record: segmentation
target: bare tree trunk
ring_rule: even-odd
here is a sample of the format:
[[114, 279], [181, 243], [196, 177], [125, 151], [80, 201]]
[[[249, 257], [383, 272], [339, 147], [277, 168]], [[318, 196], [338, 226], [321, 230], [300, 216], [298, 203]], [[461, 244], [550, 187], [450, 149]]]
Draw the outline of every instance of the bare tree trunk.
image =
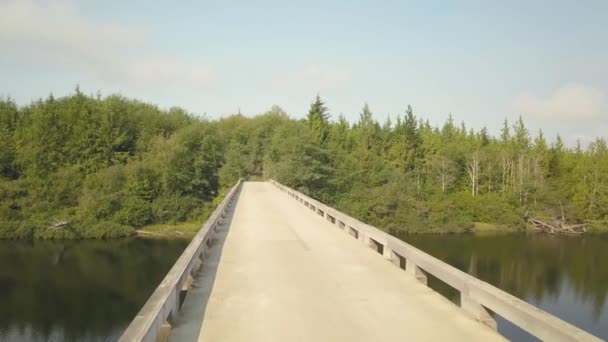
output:
[[514, 159], [510, 160], [510, 170], [511, 182], [511, 186], [513, 189], [513, 191], [516, 191], [517, 182], [516, 181], [516, 164], [515, 166], [516, 161], [517, 160]]
[[478, 192], [478, 184], [480, 164], [479, 158], [479, 150], [474, 151], [467, 159], [466, 169], [469, 176], [470, 183], [471, 187], [471, 192], [472, 196], [476, 196]]
[[487, 187], [488, 193], [490, 193], [494, 190], [494, 186], [493, 182], [494, 178], [493, 177], [496, 164], [497, 164], [495, 159], [490, 159], [492, 160], [487, 161], [484, 168], [485, 171], [487, 176]]
[[502, 159], [502, 187], [501, 191], [504, 193], [506, 192], [506, 188], [507, 172], [507, 163], [506, 158], [503, 154]]
[[420, 170], [418, 167], [417, 172], [417, 177], [416, 181], [417, 191], [417, 198], [420, 198], [420, 190], [421, 186], [420, 181]]
[[447, 185], [446, 164], [445, 160], [446, 159], [442, 158], [441, 163], [441, 183], [442, 193], [445, 194]]

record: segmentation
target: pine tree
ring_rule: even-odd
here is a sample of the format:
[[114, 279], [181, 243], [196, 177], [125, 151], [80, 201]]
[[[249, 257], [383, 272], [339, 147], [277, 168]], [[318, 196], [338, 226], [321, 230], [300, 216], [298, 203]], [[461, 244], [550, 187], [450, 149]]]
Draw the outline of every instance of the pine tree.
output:
[[422, 143], [419, 129], [416, 117], [413, 113], [412, 107], [408, 105], [402, 130], [403, 138], [404, 160], [404, 166], [405, 170], [412, 170], [416, 168], [422, 157], [421, 145]]
[[17, 107], [11, 98], [7, 98], [6, 100], [0, 99], [0, 179], [4, 178], [13, 179], [17, 178], [19, 174], [15, 160], [16, 156], [14, 135], [18, 120], [18, 112]]
[[328, 136], [328, 125], [329, 115], [326, 107], [324, 103], [321, 99], [319, 95], [317, 95], [314, 102], [311, 104], [310, 109], [307, 116], [307, 120], [310, 128], [313, 134], [316, 139], [317, 143], [324, 144]]

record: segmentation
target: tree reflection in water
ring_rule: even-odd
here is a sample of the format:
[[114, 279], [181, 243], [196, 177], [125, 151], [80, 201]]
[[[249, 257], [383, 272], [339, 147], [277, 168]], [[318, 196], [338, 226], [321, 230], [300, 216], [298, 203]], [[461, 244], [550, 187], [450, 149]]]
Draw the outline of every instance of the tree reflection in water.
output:
[[[403, 240], [465, 272], [473, 275], [604, 339], [608, 339], [608, 307], [606, 303], [608, 288], [608, 235], [587, 235], [582, 237], [534, 235], [493, 235], [485, 236], [463, 235], [402, 235]], [[429, 285], [456, 303], [459, 295], [447, 285], [435, 279], [429, 279]], [[499, 330], [508, 337], [521, 341], [522, 335], [499, 318]]]
[[0, 341], [115, 341], [137, 313], [168, 271], [187, 244], [186, 240], [125, 239], [105, 241], [0, 241]]

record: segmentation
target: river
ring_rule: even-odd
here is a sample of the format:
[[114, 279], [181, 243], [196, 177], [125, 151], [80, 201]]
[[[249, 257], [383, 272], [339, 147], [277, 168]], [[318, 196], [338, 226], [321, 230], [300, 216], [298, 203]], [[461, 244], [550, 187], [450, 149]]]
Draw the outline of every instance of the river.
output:
[[[409, 235], [400, 237], [405, 241], [434, 256], [511, 294], [603, 339], [608, 340], [608, 303], [606, 303], [608, 291], [608, 235], [566, 236], [524, 235], [491, 235], [485, 236], [463, 235]], [[533, 337], [496, 316], [499, 330], [503, 335], [515, 341], [536, 341]], [[457, 293], [447, 285], [435, 278], [429, 280], [429, 285], [455, 302], [459, 301]]]
[[[139, 310], [187, 245], [187, 240], [127, 239], [103, 241], [0, 241], [0, 341], [115, 341]], [[475, 236], [471, 235], [410, 235], [401, 237], [406, 241], [464, 271], [469, 273], [600, 337], [608, 340], [608, 306], [606, 302], [608, 289], [608, 235], [592, 235], [581, 237], [522, 235]], [[502, 334], [515, 341], [533, 341], [530, 336], [496, 316]], [[430, 278], [429, 285], [456, 302], [458, 294], [436, 279]]]
[[130, 239], [102, 241], [98, 240], [74, 241], [0, 241], [0, 341], [14, 342], [29, 341], [115, 341], [134, 317], [177, 259], [187, 244], [187, 240], [170, 240], [134, 238]]

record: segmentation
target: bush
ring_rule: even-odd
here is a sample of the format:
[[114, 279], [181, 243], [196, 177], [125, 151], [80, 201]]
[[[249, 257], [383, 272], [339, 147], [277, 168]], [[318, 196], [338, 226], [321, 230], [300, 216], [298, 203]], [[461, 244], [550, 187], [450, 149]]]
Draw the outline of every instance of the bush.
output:
[[121, 208], [121, 198], [119, 193], [113, 193], [115, 194], [103, 195], [96, 197], [92, 194], [86, 194], [81, 198], [79, 207], [77, 209], [79, 218], [83, 220], [107, 220], [112, 218]]
[[125, 225], [135, 227], [140, 227], [153, 222], [152, 210], [150, 204], [137, 197], [131, 196], [124, 199], [122, 203], [122, 207], [114, 216], [113, 221]]
[[608, 233], [608, 219], [603, 219], [605, 220], [592, 221], [590, 225], [589, 226], [588, 231], [592, 233]]
[[203, 201], [190, 196], [180, 196], [173, 194], [175, 195], [167, 195], [159, 197], [156, 201], [153, 202], [151, 206], [154, 219], [155, 222], [172, 222], [170, 223], [184, 221], [191, 217], [195, 211], [203, 205]]
[[86, 226], [85, 235], [82, 237], [88, 238], [105, 239], [126, 237], [136, 234], [133, 228], [128, 226], [119, 224], [114, 222], [106, 221], [100, 221], [102, 222], [97, 222], [87, 227]]

